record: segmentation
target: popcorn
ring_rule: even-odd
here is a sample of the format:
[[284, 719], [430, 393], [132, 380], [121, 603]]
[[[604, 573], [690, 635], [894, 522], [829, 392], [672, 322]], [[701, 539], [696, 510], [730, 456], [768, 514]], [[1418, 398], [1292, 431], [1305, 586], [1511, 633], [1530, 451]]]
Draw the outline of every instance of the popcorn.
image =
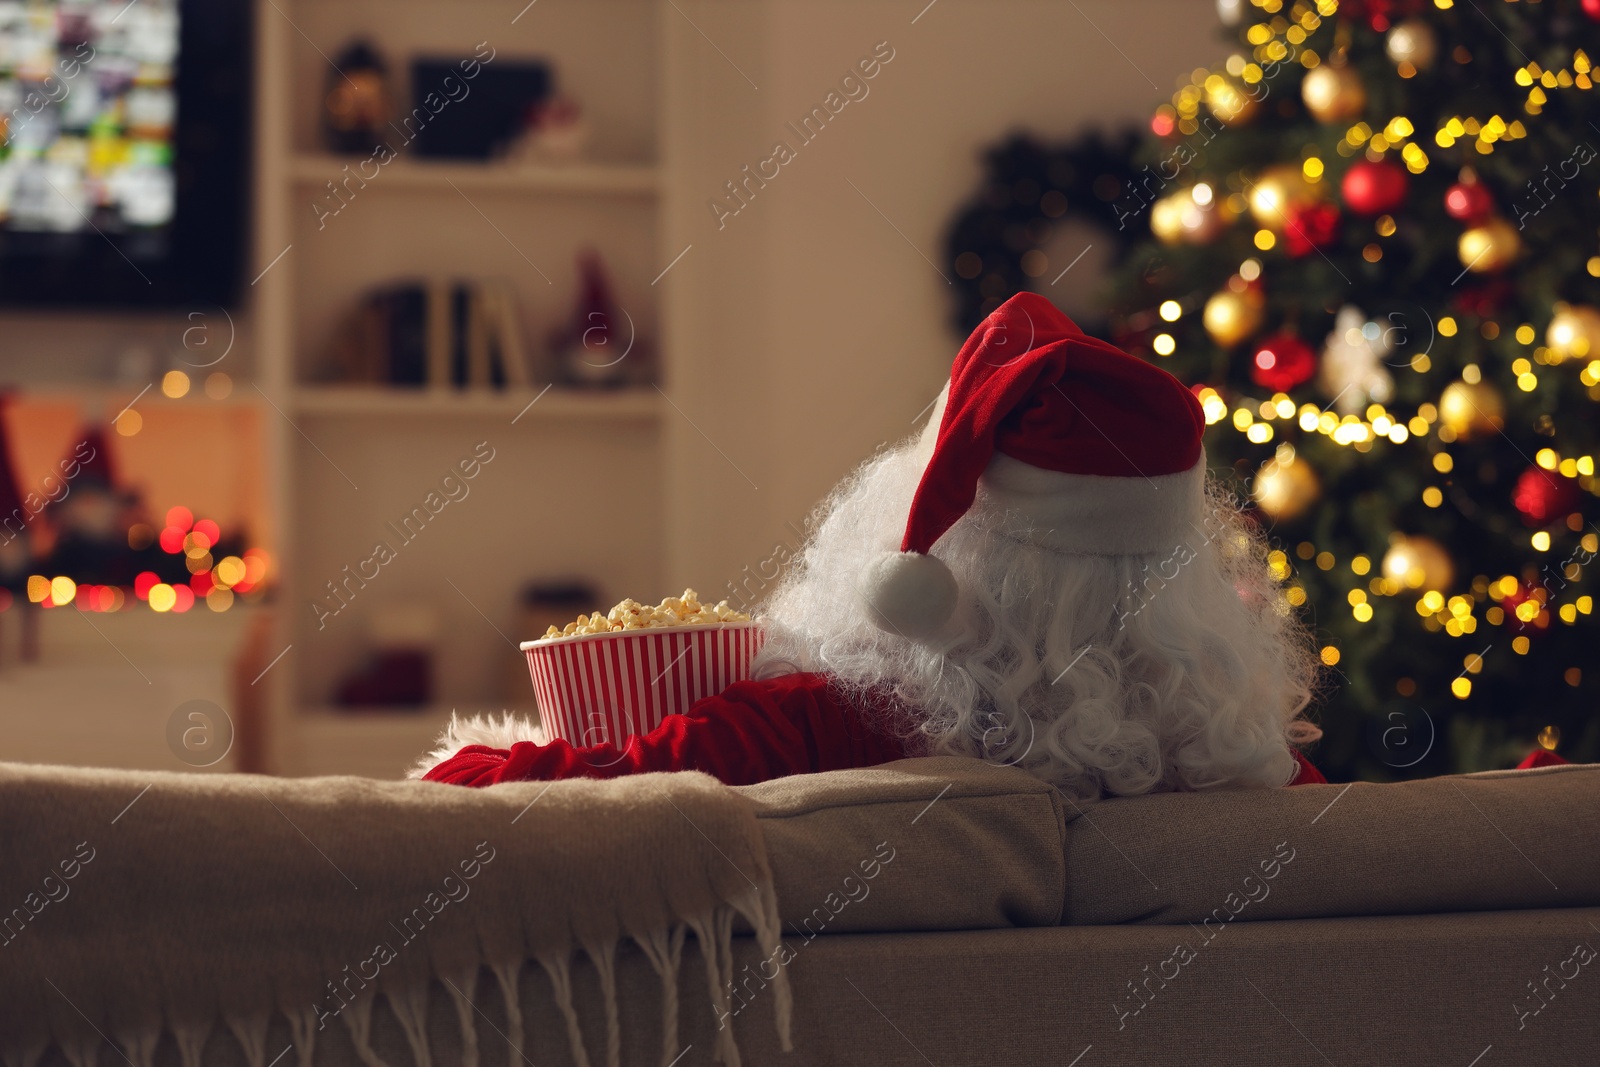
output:
[[645, 605], [631, 599], [624, 599], [605, 613], [595, 612], [591, 615], [583, 615], [560, 630], [552, 625], [541, 639], [582, 636], [619, 631], [691, 625], [708, 625], [750, 622], [750, 614], [733, 609], [725, 599], [713, 605], [703, 604], [694, 589], [686, 589], [680, 597], [667, 597], [658, 605]]

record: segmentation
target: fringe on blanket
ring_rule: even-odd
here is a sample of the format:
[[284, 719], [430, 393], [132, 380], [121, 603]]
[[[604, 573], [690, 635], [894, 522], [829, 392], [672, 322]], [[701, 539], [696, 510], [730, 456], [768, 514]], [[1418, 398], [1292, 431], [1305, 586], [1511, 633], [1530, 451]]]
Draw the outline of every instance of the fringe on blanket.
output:
[[[700, 946], [712, 1006], [718, 1020], [713, 1057], [727, 1067], [742, 1067], [731, 1023], [733, 925], [736, 914], [748, 921], [766, 958], [775, 958], [780, 942], [775, 895], [770, 887], [752, 889], [711, 912], [686, 919], [672, 928], [633, 938], [661, 981], [661, 1067], [669, 1067], [681, 1057], [679, 1018], [681, 995], [679, 977], [687, 934], [693, 932]], [[540, 956], [537, 961], [551, 982], [553, 1001], [564, 1026], [575, 1067], [621, 1067], [622, 1017], [616, 989], [615, 944], [587, 944], [582, 951], [599, 974], [604, 1032], [593, 1056], [573, 996], [571, 956]], [[414, 1067], [434, 1067], [428, 1030], [430, 985], [408, 984], [364, 991], [340, 1013], [359, 1061], [367, 1067], [401, 1067], [385, 1061], [373, 1047], [372, 1016], [379, 997], [385, 998], [400, 1028]], [[480, 1067], [479, 1013], [475, 1005], [478, 971], [433, 976], [455, 1001], [461, 1067]], [[520, 992], [522, 961], [488, 964], [497, 981], [509, 1026], [503, 1036], [515, 1051], [510, 1060], [523, 1059], [526, 1031]], [[265, 1041], [271, 1014], [265, 1011], [248, 1015], [227, 1014], [221, 1021], [239, 1044], [248, 1067], [268, 1067]], [[315, 1067], [317, 1020], [312, 1010], [282, 1013], [287, 1020], [299, 1067]], [[784, 967], [768, 982], [781, 1049], [792, 1051], [792, 994]], [[142, 1030], [136, 1034], [106, 1034], [133, 1067], [151, 1067], [160, 1034]], [[172, 1028], [182, 1067], [204, 1067], [203, 1051], [215, 1024]], [[56, 1043], [72, 1067], [94, 1067], [102, 1041], [75, 1038]], [[48, 1046], [6, 1049], [0, 1057], [6, 1067], [35, 1067]]]

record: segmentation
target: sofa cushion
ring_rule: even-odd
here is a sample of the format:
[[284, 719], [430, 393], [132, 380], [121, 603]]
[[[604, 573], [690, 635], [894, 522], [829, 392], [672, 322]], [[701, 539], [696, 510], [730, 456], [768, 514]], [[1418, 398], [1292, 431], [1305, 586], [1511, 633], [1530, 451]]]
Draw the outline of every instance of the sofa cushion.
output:
[[1600, 903], [1600, 765], [1574, 765], [1434, 778], [1401, 783], [1302, 786], [1278, 790], [1237, 790], [1121, 798], [1082, 805], [1067, 802], [1065, 924], [1215, 923], [1251, 920], [1565, 907]]
[[937, 757], [899, 761], [878, 767], [790, 777], [738, 789], [754, 803], [765, 838], [786, 933], [810, 937], [819, 933], [924, 931], [1053, 925], [1059, 923], [1065, 886], [1062, 803], [1059, 793], [1023, 771], [968, 758]]

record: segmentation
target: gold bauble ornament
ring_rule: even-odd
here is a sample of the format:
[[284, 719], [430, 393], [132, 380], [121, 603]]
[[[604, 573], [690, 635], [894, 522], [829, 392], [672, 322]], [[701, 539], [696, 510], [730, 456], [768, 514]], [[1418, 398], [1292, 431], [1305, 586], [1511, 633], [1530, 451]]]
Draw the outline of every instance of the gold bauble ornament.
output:
[[1441, 396], [1438, 407], [1440, 420], [1460, 439], [1464, 440], [1498, 431], [1504, 425], [1504, 405], [1500, 394], [1494, 387], [1481, 381], [1475, 382], [1457, 381], [1446, 387]]
[[1308, 110], [1318, 122], [1329, 124], [1349, 121], [1360, 116], [1365, 109], [1366, 97], [1364, 86], [1357, 72], [1348, 66], [1323, 65], [1310, 70], [1302, 81], [1302, 98]]
[[1181, 243], [1206, 244], [1221, 234], [1232, 217], [1225, 200], [1219, 203], [1209, 185], [1203, 184], [1173, 193], [1156, 201], [1151, 208], [1151, 231], [1163, 244], [1174, 245]]
[[1600, 310], [1590, 305], [1572, 305], [1558, 303], [1546, 333], [1546, 344], [1549, 350], [1551, 362], [1560, 362], [1569, 358], [1585, 358], [1600, 357]]
[[1242, 82], [1229, 76], [1214, 74], [1206, 79], [1204, 97], [1206, 105], [1218, 120], [1229, 126], [1243, 126], [1253, 120], [1259, 108], [1259, 101]]
[[1182, 213], [1186, 205], [1192, 205], [1192, 200], [1186, 190], [1156, 200], [1151, 206], [1150, 223], [1151, 233], [1164, 244], [1173, 245], [1180, 243], [1183, 239]]
[[1321, 190], [1306, 179], [1300, 166], [1292, 164], [1284, 164], [1268, 168], [1248, 187], [1248, 203], [1252, 217], [1260, 227], [1279, 233], [1284, 229], [1292, 210], [1315, 203], [1320, 198]]
[[1521, 250], [1521, 242], [1517, 229], [1504, 219], [1496, 217], [1464, 231], [1458, 240], [1458, 255], [1463, 266], [1473, 273], [1494, 273], [1503, 270], [1517, 258]]
[[1425, 70], [1431, 67], [1437, 56], [1438, 46], [1437, 34], [1428, 22], [1418, 17], [1402, 21], [1390, 30], [1386, 39], [1386, 50], [1390, 59], [1397, 64], [1409, 64], [1415, 70]]
[[1275, 521], [1289, 521], [1301, 515], [1315, 503], [1321, 494], [1321, 483], [1311, 465], [1292, 452], [1265, 462], [1255, 476], [1252, 487], [1252, 496], [1262, 511]]
[[1202, 321], [1207, 333], [1216, 344], [1225, 349], [1235, 347], [1254, 334], [1261, 326], [1264, 310], [1264, 300], [1257, 291], [1248, 289], [1242, 292], [1225, 289], [1213, 295], [1207, 302], [1203, 310]]
[[1456, 568], [1444, 546], [1432, 538], [1419, 535], [1395, 534], [1390, 541], [1389, 550], [1383, 554], [1383, 576], [1403, 589], [1446, 590], [1455, 579]]

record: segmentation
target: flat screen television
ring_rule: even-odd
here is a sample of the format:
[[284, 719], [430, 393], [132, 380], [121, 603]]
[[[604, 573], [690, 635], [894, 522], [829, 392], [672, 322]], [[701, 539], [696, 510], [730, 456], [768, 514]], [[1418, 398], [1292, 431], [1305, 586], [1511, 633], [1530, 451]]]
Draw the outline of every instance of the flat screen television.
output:
[[0, 303], [8, 306], [160, 308], [233, 303], [239, 288], [248, 215], [250, 57], [249, 0], [0, 0]]

